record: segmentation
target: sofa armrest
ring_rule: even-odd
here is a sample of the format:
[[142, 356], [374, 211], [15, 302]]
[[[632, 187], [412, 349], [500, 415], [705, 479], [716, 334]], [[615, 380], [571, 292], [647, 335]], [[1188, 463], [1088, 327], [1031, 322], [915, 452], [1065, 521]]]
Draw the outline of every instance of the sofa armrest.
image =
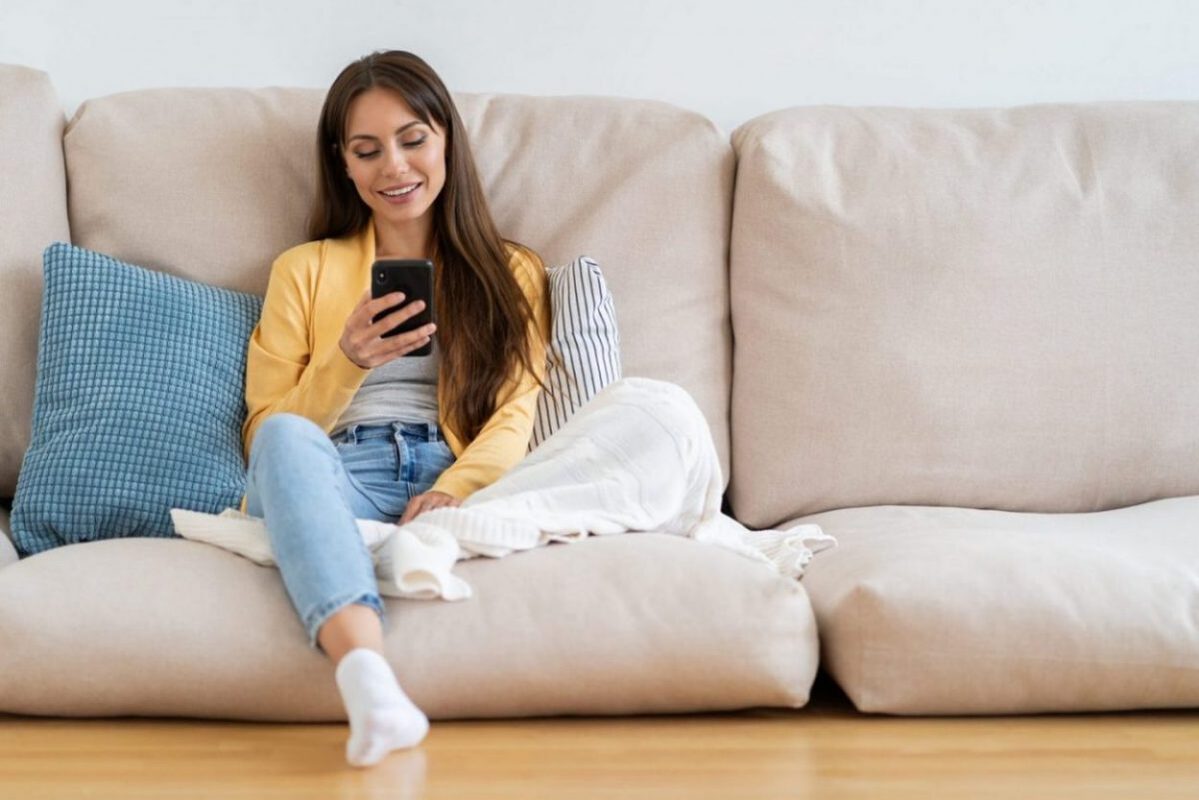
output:
[[10, 539], [10, 512], [6, 506], [0, 504], [0, 569], [18, 561], [18, 555], [15, 548]]

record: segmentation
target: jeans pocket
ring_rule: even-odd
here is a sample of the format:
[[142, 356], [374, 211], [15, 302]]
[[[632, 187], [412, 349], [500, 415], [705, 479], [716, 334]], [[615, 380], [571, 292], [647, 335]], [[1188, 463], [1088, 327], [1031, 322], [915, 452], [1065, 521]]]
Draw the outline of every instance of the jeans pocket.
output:
[[410, 448], [413, 461], [413, 467], [412, 471], [414, 487], [422, 492], [428, 490], [446, 469], [454, 463], [455, 458], [448, 446], [442, 441], [436, 441], [419, 444]]
[[339, 443], [336, 449], [347, 472], [362, 486], [373, 491], [384, 491], [396, 486], [399, 472], [398, 459], [394, 443], [383, 439], [356, 442]]

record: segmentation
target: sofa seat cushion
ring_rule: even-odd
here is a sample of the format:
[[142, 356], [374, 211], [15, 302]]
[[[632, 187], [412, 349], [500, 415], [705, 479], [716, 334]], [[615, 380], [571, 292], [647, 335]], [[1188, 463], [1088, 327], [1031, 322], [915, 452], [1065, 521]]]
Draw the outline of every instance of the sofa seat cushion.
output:
[[[466, 602], [387, 599], [386, 652], [409, 696], [433, 718], [674, 712], [805, 705], [818, 662], [815, 624], [803, 586], [728, 550], [675, 536], [646, 533], [597, 538], [494, 559], [465, 560], [457, 568], [476, 591]], [[0, 712], [70, 716], [165, 716], [290, 721], [345, 720], [330, 661], [309, 645], [276, 569], [261, 567], [221, 549], [188, 540], [117, 539], [70, 545], [29, 557], [0, 571]]]
[[908, 714], [1015, 713], [1199, 706], [1199, 497], [1183, 497], [1103, 512], [1050, 515], [950, 508], [886, 506], [845, 509], [804, 517], [838, 539], [838, 547], [816, 556], [803, 579], [816, 613], [826, 667], [862, 711]]

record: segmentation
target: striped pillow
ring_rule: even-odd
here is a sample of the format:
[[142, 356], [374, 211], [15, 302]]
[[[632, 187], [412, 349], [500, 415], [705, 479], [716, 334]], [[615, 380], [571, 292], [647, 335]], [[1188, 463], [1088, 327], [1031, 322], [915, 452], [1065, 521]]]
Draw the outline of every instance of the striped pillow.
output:
[[547, 350], [546, 390], [540, 393], [529, 451], [533, 450], [567, 422], [574, 413], [609, 384], [621, 378], [620, 346], [613, 300], [597, 262], [586, 256], [581, 256], [568, 265], [547, 268], [552, 321], [551, 335]]

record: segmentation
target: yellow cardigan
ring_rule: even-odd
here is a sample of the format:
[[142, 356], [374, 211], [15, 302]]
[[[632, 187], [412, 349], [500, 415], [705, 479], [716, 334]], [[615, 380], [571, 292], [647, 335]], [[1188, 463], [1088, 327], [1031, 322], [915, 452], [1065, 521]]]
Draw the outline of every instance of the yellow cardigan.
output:
[[[368, 285], [375, 256], [374, 224], [368, 224], [362, 233], [349, 237], [310, 242], [285, 251], [273, 264], [260, 321], [249, 339], [246, 369], [246, 417], [242, 431], [244, 457], [248, 463], [253, 437], [261, 422], [273, 413], [290, 412], [312, 420], [328, 434], [371, 370], [359, 367], [342, 352], [339, 343], [346, 320]], [[442, 473], [431, 489], [463, 499], [498, 479], [525, 456], [533, 429], [539, 378], [543, 379], [550, 326], [546, 275], [540, 258], [529, 249], [517, 248], [511, 252], [510, 267], [532, 305], [537, 331], [530, 331], [530, 356], [536, 374], [517, 368], [497, 394], [496, 410], [474, 440], [466, 443], [445, 420], [446, 403], [444, 381], [438, 381], [439, 424], [456, 461]]]

